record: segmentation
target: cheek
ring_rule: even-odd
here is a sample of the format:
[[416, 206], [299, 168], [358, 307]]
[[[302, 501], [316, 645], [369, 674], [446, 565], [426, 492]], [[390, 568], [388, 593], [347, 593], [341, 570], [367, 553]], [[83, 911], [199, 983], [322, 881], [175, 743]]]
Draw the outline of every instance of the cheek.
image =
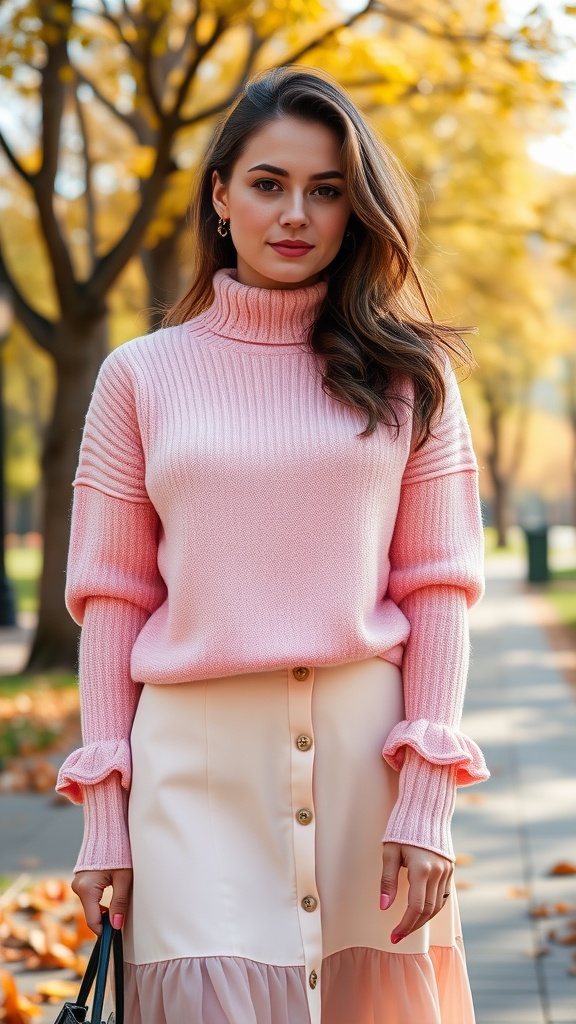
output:
[[350, 211], [345, 209], [334, 211], [328, 211], [324, 219], [324, 230], [326, 239], [332, 244], [340, 245], [342, 241], [350, 215]]
[[231, 218], [236, 226], [253, 235], [257, 232], [259, 228], [264, 227], [270, 223], [271, 215], [270, 211], [261, 203], [254, 200], [250, 193], [235, 196], [235, 201], [231, 206]]

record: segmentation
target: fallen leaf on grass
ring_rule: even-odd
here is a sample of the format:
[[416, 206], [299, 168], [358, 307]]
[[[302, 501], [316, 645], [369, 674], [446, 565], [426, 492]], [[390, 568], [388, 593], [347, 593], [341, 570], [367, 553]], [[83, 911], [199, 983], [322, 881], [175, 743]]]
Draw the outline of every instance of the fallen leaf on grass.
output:
[[77, 956], [72, 950], [60, 943], [55, 943], [42, 952], [35, 952], [26, 959], [25, 963], [27, 970], [33, 970], [63, 968], [72, 970], [78, 975], [82, 974], [86, 965], [86, 958]]
[[557, 876], [576, 875], [576, 865], [567, 861], [561, 861], [552, 866], [550, 870], [550, 875]]
[[29, 949], [25, 948], [19, 948], [3, 947], [0, 951], [0, 961], [3, 961], [7, 963], [16, 963], [25, 960], [29, 954]]
[[[95, 937], [86, 924], [80, 903], [67, 881], [56, 878], [43, 881], [27, 891], [15, 893], [13, 899], [0, 914], [0, 957], [7, 962], [23, 962], [25, 969], [30, 970], [67, 968], [80, 977], [86, 969], [87, 958], [78, 955], [78, 950], [87, 942], [93, 943]], [[21, 919], [24, 914], [29, 914], [29, 921]]]
[[39, 883], [30, 890], [19, 893], [15, 901], [17, 909], [26, 911], [53, 914], [65, 921], [71, 921], [75, 919], [78, 908], [78, 899], [68, 883], [60, 879], [54, 878]]
[[78, 986], [73, 982], [56, 979], [51, 979], [38, 984], [37, 991], [43, 1001], [50, 1002], [59, 1002], [65, 1000], [77, 998]]
[[41, 997], [43, 1002], [59, 1002], [64, 999], [75, 999], [78, 993], [78, 985], [73, 981], [61, 981], [57, 978], [51, 978], [47, 981], [44, 981], [36, 986], [36, 990]]
[[0, 983], [4, 997], [1, 1011], [3, 1024], [28, 1024], [32, 1018], [43, 1015], [41, 1009], [33, 1004], [30, 1000], [18, 991], [14, 978], [7, 972], [0, 972]]

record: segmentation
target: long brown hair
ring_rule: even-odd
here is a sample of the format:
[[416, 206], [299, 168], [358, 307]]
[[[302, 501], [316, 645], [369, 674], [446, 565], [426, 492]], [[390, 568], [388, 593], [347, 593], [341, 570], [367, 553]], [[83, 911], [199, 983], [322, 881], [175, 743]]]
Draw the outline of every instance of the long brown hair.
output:
[[192, 284], [185, 297], [168, 311], [164, 324], [180, 324], [204, 311], [213, 302], [213, 275], [218, 269], [236, 266], [236, 253], [230, 237], [221, 238], [216, 229], [218, 218], [212, 203], [212, 174], [215, 169], [224, 183], [229, 182], [234, 166], [251, 136], [271, 121], [286, 115], [332, 128], [341, 142], [344, 174], [352, 211], [340, 252], [324, 272], [328, 284], [327, 295], [308, 337], [312, 350], [324, 357], [322, 388], [335, 399], [367, 413], [368, 422], [362, 436], [368, 436], [381, 421], [399, 429], [397, 402], [407, 400], [394, 391], [394, 382], [405, 375], [414, 383], [414, 448], [420, 448], [431, 434], [431, 420], [438, 407], [444, 406], [445, 390], [439, 347], [469, 369], [476, 365], [471, 351], [455, 328], [434, 322], [415, 263], [414, 252], [418, 235], [418, 200], [407, 173], [389, 149], [374, 134], [353, 102], [328, 75], [294, 65], [271, 70], [252, 79], [218, 128], [207, 151], [198, 178], [190, 211], [195, 265]]

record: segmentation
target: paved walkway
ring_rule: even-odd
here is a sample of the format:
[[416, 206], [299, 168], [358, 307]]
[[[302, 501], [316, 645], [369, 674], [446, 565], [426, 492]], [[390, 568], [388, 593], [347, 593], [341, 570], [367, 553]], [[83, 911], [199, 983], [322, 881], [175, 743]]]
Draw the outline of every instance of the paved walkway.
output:
[[[552, 652], [540, 623], [546, 609], [537, 590], [521, 584], [524, 568], [520, 559], [500, 557], [489, 562], [487, 595], [471, 614], [473, 656], [463, 728], [482, 746], [493, 777], [485, 784], [460, 791], [454, 823], [456, 853], [471, 855], [471, 864], [458, 868], [459, 896], [469, 968], [479, 1024], [576, 1024], [576, 978], [568, 973], [575, 947], [549, 943], [546, 932], [561, 925], [563, 918], [535, 919], [529, 916], [530, 907], [546, 902], [551, 907], [556, 901], [576, 904], [576, 876], [550, 877], [550, 867], [561, 860], [576, 863], [576, 695], [560, 672], [561, 657]], [[551, 950], [544, 956], [533, 955], [544, 946]]]
[[[576, 861], [576, 695], [560, 672], [563, 658], [551, 650], [541, 622], [547, 607], [535, 588], [525, 587], [522, 559], [501, 557], [489, 560], [487, 596], [471, 614], [473, 660], [463, 726], [484, 749], [493, 776], [487, 783], [460, 792], [454, 824], [455, 849], [468, 863], [457, 867], [459, 900], [478, 1024], [576, 1024], [576, 977], [567, 973], [575, 947], [548, 943], [547, 930], [560, 925], [563, 918], [534, 919], [529, 916], [530, 907], [541, 903], [576, 902], [576, 876], [550, 877], [549, 868], [558, 861]], [[82, 812], [72, 806], [54, 807], [47, 796], [0, 796], [0, 874], [12, 874], [29, 868], [35, 873], [70, 874], [80, 840]], [[18, 661], [17, 636], [3, 648], [0, 641], [0, 672], [7, 660]], [[548, 955], [533, 956], [544, 945], [551, 949]]]

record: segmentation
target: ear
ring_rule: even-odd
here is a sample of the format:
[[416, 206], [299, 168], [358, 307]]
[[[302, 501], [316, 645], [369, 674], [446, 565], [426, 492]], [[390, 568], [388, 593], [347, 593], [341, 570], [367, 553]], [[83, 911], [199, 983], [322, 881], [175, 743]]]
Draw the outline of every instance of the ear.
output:
[[212, 197], [214, 209], [219, 216], [225, 218], [229, 217], [228, 202], [228, 188], [221, 180], [216, 169], [212, 174]]

